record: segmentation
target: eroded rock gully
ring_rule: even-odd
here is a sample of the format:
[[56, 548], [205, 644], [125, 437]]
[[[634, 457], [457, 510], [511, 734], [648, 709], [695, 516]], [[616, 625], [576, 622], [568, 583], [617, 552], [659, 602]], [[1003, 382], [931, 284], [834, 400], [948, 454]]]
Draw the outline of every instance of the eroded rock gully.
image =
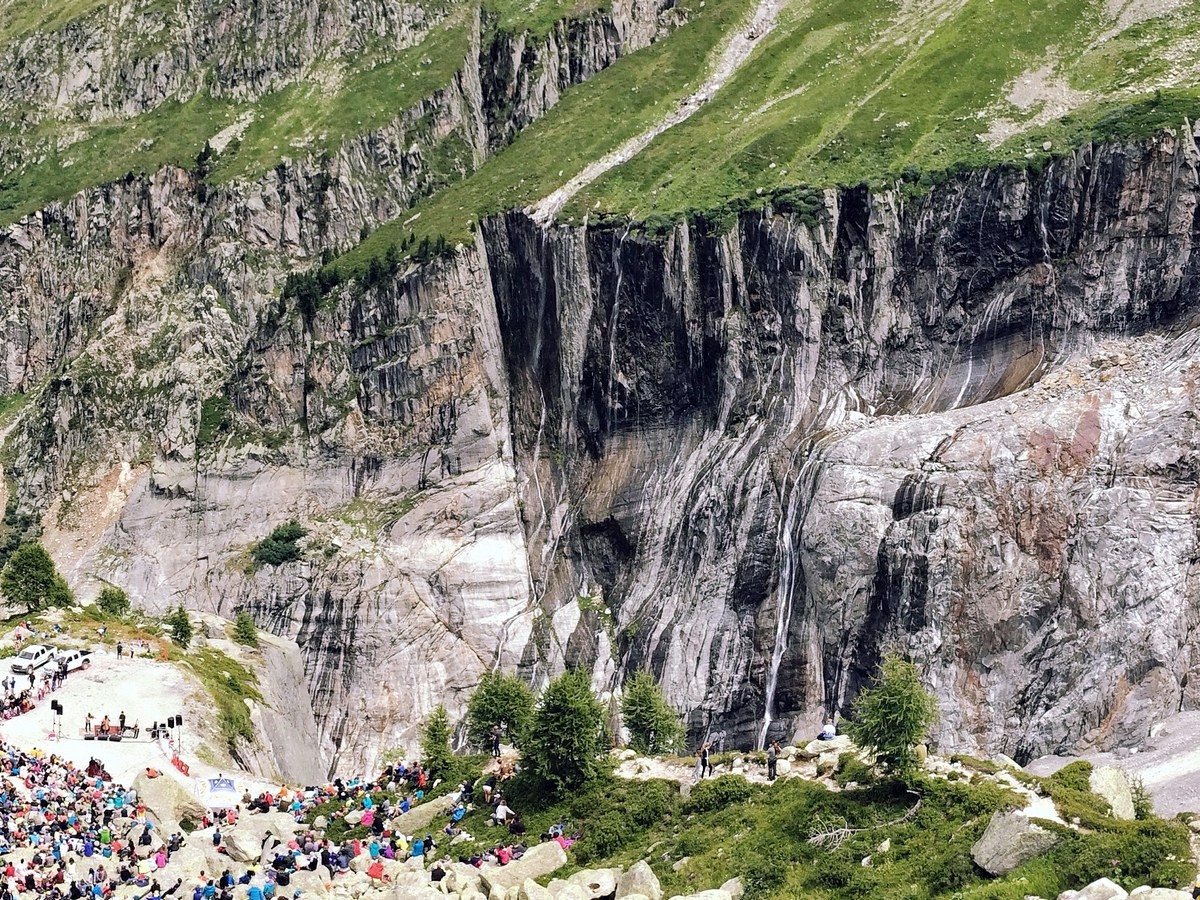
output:
[[[539, 680], [569, 664], [589, 666], [602, 689], [639, 667], [658, 674], [696, 736], [712, 728], [744, 743], [811, 727], [827, 710], [845, 708], [888, 643], [909, 651], [941, 699], [940, 745], [1006, 752], [1021, 760], [1045, 752], [1136, 743], [1162, 713], [1195, 706], [1197, 411], [1197, 145], [1189, 132], [1143, 142], [1085, 147], [1038, 172], [1000, 168], [953, 180], [914, 201], [890, 192], [830, 191], [816, 216], [750, 212], [729, 227], [681, 224], [661, 238], [601, 227], [540, 227], [520, 213], [483, 222], [473, 247], [365, 291], [345, 286], [309, 315], [264, 298], [256, 316], [234, 315], [203, 291], [227, 268], [195, 262], [171, 277], [189, 286], [209, 351], [187, 344], [204, 376], [181, 375], [170, 403], [132, 398], [110, 407], [40, 396], [46, 415], [16, 436], [17, 469], [49, 497], [65, 485], [69, 437], [49, 422], [100, 407], [95, 435], [112, 435], [115, 413], [166, 416], [152, 450], [138, 459], [114, 449], [70, 503], [84, 509], [103, 484], [109, 517], [92, 539], [61, 537], [76, 582], [94, 574], [124, 585], [151, 607], [184, 600], [223, 613], [245, 605], [266, 626], [299, 642], [327, 757], [335, 767], [411, 741], [413, 725], [439, 701], [458, 711], [482, 670], [501, 664]], [[310, 527], [305, 562], [254, 570], [246, 564], [250, 545], [293, 516]], [[196, 446], [202, 400], [220, 393], [231, 401], [217, 428]], [[143, 216], [164, 220], [164, 207], [145, 197]], [[119, 464], [127, 472], [117, 490], [104, 473]], [[31, 434], [60, 442], [39, 456]], [[264, 278], [254, 296], [271, 298], [278, 285]], [[247, 262], [242, 283], [265, 277]]]

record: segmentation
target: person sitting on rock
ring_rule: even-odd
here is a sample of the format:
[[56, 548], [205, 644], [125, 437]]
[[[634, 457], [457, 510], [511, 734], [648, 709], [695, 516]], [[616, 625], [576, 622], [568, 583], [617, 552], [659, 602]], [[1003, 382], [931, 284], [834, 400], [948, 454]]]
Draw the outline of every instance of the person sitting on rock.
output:
[[831, 719], [826, 721], [826, 722], [819, 734], [817, 739], [825, 741], [833, 740], [836, 736], [836, 729], [833, 721]]

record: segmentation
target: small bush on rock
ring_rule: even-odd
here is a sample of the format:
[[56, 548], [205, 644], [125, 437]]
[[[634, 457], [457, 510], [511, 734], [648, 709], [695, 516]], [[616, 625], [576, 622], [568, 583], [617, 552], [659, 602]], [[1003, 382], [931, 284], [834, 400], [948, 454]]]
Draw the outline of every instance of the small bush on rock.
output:
[[309, 533], [295, 519], [275, 528], [268, 536], [254, 546], [250, 556], [256, 564], [278, 566], [301, 558], [301, 550], [297, 542]]
[[105, 614], [118, 617], [122, 617], [128, 613], [131, 607], [130, 601], [125, 591], [115, 586], [107, 586], [101, 590], [97, 600], [97, 606]]
[[259, 647], [258, 630], [253, 618], [248, 611], [242, 610], [237, 613], [234, 624], [233, 635], [234, 639], [237, 643], [252, 647]]
[[737, 775], [723, 775], [714, 779], [702, 781], [693, 788], [685, 806], [686, 812], [708, 812], [726, 808], [733, 804], [740, 803], [751, 796], [753, 788], [745, 779]]

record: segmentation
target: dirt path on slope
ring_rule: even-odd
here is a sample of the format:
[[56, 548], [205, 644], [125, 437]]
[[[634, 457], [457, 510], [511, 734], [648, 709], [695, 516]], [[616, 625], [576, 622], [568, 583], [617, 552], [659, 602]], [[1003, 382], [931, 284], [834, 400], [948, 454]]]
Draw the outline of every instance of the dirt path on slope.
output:
[[561, 187], [531, 206], [527, 211], [535, 221], [543, 225], [549, 224], [569, 200], [605, 173], [633, 158], [663, 132], [687, 120], [722, 87], [747, 60], [756, 44], [773, 29], [786, 0], [759, 0], [759, 4], [747, 24], [726, 42], [710, 74], [697, 90], [683, 99], [675, 110], [658, 123], [591, 164]]

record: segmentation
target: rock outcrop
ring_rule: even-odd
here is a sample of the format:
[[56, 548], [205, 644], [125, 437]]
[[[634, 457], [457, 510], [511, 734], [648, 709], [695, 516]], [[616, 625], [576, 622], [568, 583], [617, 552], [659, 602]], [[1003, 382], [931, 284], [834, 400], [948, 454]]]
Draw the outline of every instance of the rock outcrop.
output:
[[981, 868], [993, 876], [1005, 875], [1027, 862], [1047, 852], [1061, 840], [1061, 836], [1039, 825], [1020, 812], [999, 812], [994, 813], [984, 833], [971, 848], [971, 859]]

